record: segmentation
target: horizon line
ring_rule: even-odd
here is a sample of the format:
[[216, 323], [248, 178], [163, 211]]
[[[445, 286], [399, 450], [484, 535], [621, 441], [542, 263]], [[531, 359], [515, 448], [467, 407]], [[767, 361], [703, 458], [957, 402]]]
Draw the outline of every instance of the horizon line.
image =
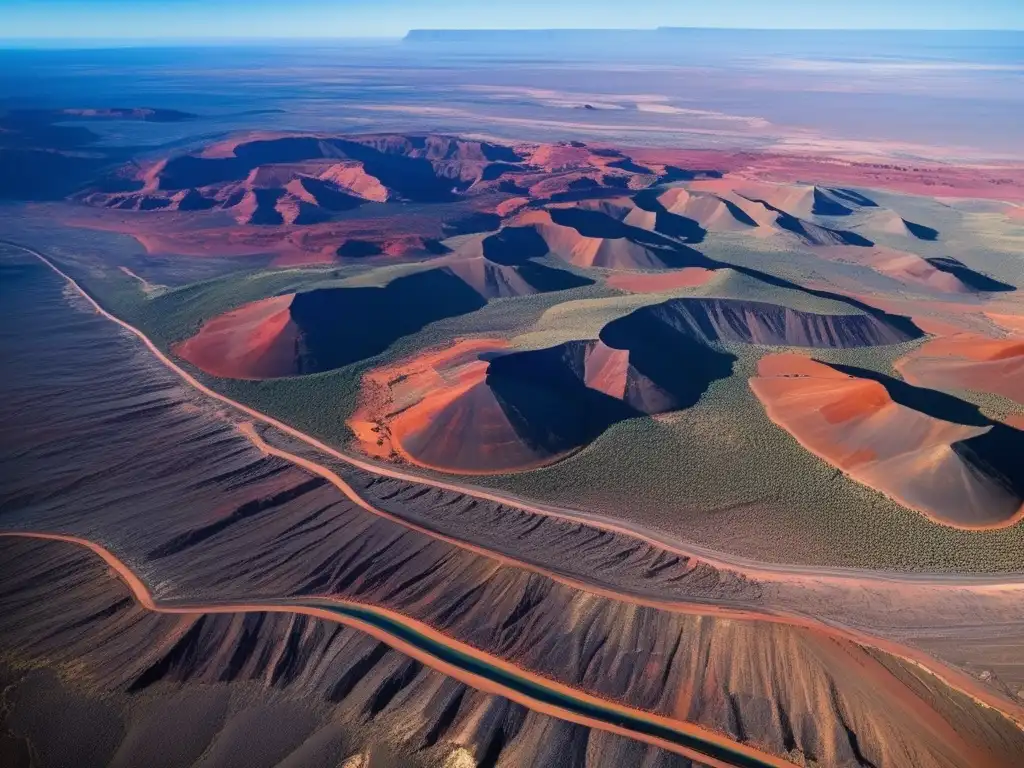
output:
[[107, 37], [81, 37], [68, 35], [48, 36], [0, 36], [0, 48], [15, 44], [87, 44], [94, 46], [109, 44], [119, 47], [150, 47], [156, 45], [199, 43], [206, 45], [217, 42], [232, 43], [282, 43], [302, 41], [340, 42], [357, 41], [402, 42], [419, 33], [477, 34], [505, 33], [520, 34], [561, 32], [598, 33], [627, 32], [631, 33], [688, 31], [697, 32], [774, 33], [798, 32], [819, 33], [952, 33], [1018, 34], [1024, 33], [1024, 28], [941, 28], [907, 27], [785, 27], [658, 26], [654, 27], [573, 27], [491, 28], [487, 27], [465, 28], [426, 27], [409, 29], [404, 34], [388, 35], [298, 35], [273, 36], [251, 35], [205, 35], [153, 37], [122, 35]]

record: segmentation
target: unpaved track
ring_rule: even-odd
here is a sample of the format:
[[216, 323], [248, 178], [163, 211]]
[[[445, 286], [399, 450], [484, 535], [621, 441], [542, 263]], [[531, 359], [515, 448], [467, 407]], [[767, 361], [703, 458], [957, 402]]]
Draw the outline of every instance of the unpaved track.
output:
[[[793, 763], [742, 744], [702, 727], [618, 704], [532, 673], [451, 638], [418, 621], [387, 609], [334, 598], [208, 604], [158, 603], [140, 578], [124, 563], [101, 545], [75, 536], [34, 532], [0, 533], [0, 537], [30, 538], [64, 542], [87, 548], [101, 558], [129, 588], [137, 602], [149, 611], [168, 614], [299, 613], [349, 626], [370, 635], [398, 651], [477, 690], [505, 697], [539, 713], [639, 740], [717, 768], [785, 768]], [[437, 653], [438, 648], [448, 649], [452, 654]], [[388, 625], [400, 627], [402, 631], [388, 630]]]
[[463, 485], [405, 472], [392, 466], [372, 462], [340, 451], [272, 417], [214, 391], [183, 369], [155, 345], [143, 332], [108, 312], [72, 278], [41, 252], [22, 244], [0, 239], [0, 244], [19, 249], [38, 259], [61, 277], [100, 314], [138, 338], [161, 363], [189, 385], [203, 394], [257, 421], [274, 428], [338, 460], [369, 473], [461, 494], [480, 500], [514, 507], [529, 513], [555, 518], [630, 537], [680, 556], [697, 560], [719, 569], [731, 571], [757, 579], [790, 581], [804, 577], [816, 580], [853, 581], [859, 584], [874, 581], [885, 583], [919, 583], [956, 588], [976, 586], [1020, 587], [1024, 597], [1024, 574], [969, 575], [957, 574], [919, 574], [769, 563], [717, 551], [624, 521], [596, 514], [532, 502], [517, 496], [469, 485]]
[[[833, 581], [854, 586], [877, 581], [885, 583], [906, 582], [959, 588], [976, 587], [983, 589], [1020, 590], [1024, 598], [1024, 575], [986, 577], [888, 574], [806, 566], [770, 565], [718, 553], [693, 545], [680, 543], [637, 526], [596, 515], [533, 504], [510, 495], [414, 475], [392, 467], [379, 465], [341, 452], [272, 417], [214, 391], [179, 366], [138, 329], [106, 311], [77, 282], [40, 251], [2, 239], [0, 243], [16, 248], [38, 259], [68, 283], [96, 312], [138, 338], [159, 362], [197, 391], [260, 423], [267, 425], [336, 459], [369, 473], [467, 495], [476, 499], [512, 506], [530, 513], [547, 516], [630, 537], [722, 570], [734, 571], [748, 577], [770, 581]], [[923, 652], [861, 632], [792, 613], [728, 608], [706, 604], [663, 600], [604, 589], [439, 533], [371, 506], [335, 473], [321, 465], [267, 444], [250, 425], [241, 425], [242, 431], [259, 449], [285, 459], [327, 479], [364, 510], [446, 542], [543, 575], [570, 586], [605, 597], [676, 612], [705, 614], [730, 618], [795, 624], [881, 650], [914, 664], [983, 705], [997, 710], [1024, 728], [1024, 708], [997, 694], [968, 674], [940, 662]]]

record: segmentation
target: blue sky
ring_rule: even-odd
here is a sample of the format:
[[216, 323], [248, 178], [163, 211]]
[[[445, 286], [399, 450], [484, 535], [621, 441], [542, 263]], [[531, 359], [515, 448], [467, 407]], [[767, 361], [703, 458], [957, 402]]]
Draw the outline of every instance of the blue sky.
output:
[[0, 38], [82, 38], [303, 37], [399, 37], [410, 28], [637, 28], [663, 26], [767, 28], [1024, 29], [1024, 0], [507, 0], [0, 0]]

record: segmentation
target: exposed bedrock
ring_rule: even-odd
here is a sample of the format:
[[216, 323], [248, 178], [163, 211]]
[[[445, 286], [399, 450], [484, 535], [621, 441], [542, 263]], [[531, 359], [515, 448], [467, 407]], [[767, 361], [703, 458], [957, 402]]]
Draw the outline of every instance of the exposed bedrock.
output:
[[847, 348], [901, 343], [912, 338], [903, 328], [887, 323], [883, 318], [864, 314], [830, 315], [807, 312], [769, 303], [735, 299], [682, 298], [639, 309], [627, 316], [611, 323], [602, 330], [602, 339], [612, 346], [620, 347], [627, 338], [642, 338], [657, 328], [662, 335], [676, 334], [704, 343], [719, 342], [827, 348]]
[[[547, 594], [535, 587], [518, 596], [472, 595], [457, 621], [488, 606], [488, 634], [504, 638], [502, 655], [529, 669], [537, 665], [577, 670], [577, 685], [673, 717], [702, 724], [770, 752], [827, 765], [1001, 766], [1024, 755], [1021, 733], [998, 714], [982, 708], [892, 657], [792, 627], [709, 617], [663, 616], [636, 608], [602, 619], [586, 601], [570, 612], [536, 614]], [[485, 697], [366, 636], [322, 620], [291, 614], [157, 615], [141, 609], [97, 560], [65, 543], [3, 542], [4, 561], [17, 569], [0, 590], [5, 641], [20, 649], [22, 662], [77, 669], [79, 680], [93, 690], [133, 696], [178, 693], [194, 684], [231, 686], [248, 681], [261, 689], [290, 697], [312, 697], [333, 709], [343, 724], [366, 727], [380, 740], [376, 726], [389, 726], [395, 746], [416, 750], [443, 744], [467, 748], [475, 755], [505, 749], [532, 715], [496, 696]], [[612, 638], [624, 635], [619, 657], [614, 657]], [[538, 645], [529, 634], [551, 639]], [[476, 720], [477, 730], [458, 728]], [[495, 736], [499, 721], [508, 729]]]
[[246, 613], [165, 615], [147, 612], [93, 554], [61, 541], [0, 540], [5, 567], [0, 593], [0, 654], [17, 669], [0, 665], [6, 688], [0, 742], [18, 767], [30, 752], [43, 768], [125, 768], [140, 765], [168, 768], [192, 765], [394, 768], [446, 765], [463, 766], [569, 765], [590, 768], [638, 765], [653, 768], [700, 768], [685, 758], [642, 743], [536, 713], [502, 697], [484, 693], [433, 670], [365, 634], [330, 621], [300, 614], [250, 612]]

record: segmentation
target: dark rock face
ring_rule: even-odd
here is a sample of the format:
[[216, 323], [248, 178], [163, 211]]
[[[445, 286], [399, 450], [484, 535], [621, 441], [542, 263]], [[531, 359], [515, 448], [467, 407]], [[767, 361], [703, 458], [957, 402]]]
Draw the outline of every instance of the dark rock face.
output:
[[691, 407], [698, 401], [712, 381], [731, 375], [734, 356], [663, 328], [651, 327], [642, 320], [623, 325], [609, 324], [602, 333], [600, 341], [572, 341], [551, 348], [507, 354], [494, 358], [488, 367], [487, 382], [519, 437], [537, 452], [553, 456], [590, 443], [611, 426], [623, 420]]
[[[676, 299], [641, 309], [615, 323], [626, 325], [642, 322], [646, 324], [660, 323], [678, 334], [706, 343], [721, 341], [763, 345], [829, 348], [850, 348], [901, 343], [914, 338], [899, 327], [886, 323], [883, 319], [869, 315], [827, 315], [805, 312], [767, 303], [734, 299], [696, 299]], [[604, 329], [607, 334], [614, 323]]]
[[589, 443], [613, 425], [626, 419], [693, 407], [714, 381], [731, 376], [736, 357], [712, 346], [718, 342], [823, 348], [848, 348], [900, 343], [913, 337], [873, 315], [820, 315], [767, 303], [729, 299], [675, 299], [635, 311], [604, 326], [598, 340], [571, 341], [551, 348], [500, 355], [490, 362], [486, 380], [519, 437], [536, 452], [554, 456]]
[[291, 317], [301, 331], [301, 373], [309, 373], [337, 368], [378, 354], [399, 338], [415, 332], [432, 322], [481, 309], [487, 302], [463, 281], [446, 270], [435, 269], [398, 278], [383, 288], [344, 288], [317, 290], [297, 294], [291, 305]]

